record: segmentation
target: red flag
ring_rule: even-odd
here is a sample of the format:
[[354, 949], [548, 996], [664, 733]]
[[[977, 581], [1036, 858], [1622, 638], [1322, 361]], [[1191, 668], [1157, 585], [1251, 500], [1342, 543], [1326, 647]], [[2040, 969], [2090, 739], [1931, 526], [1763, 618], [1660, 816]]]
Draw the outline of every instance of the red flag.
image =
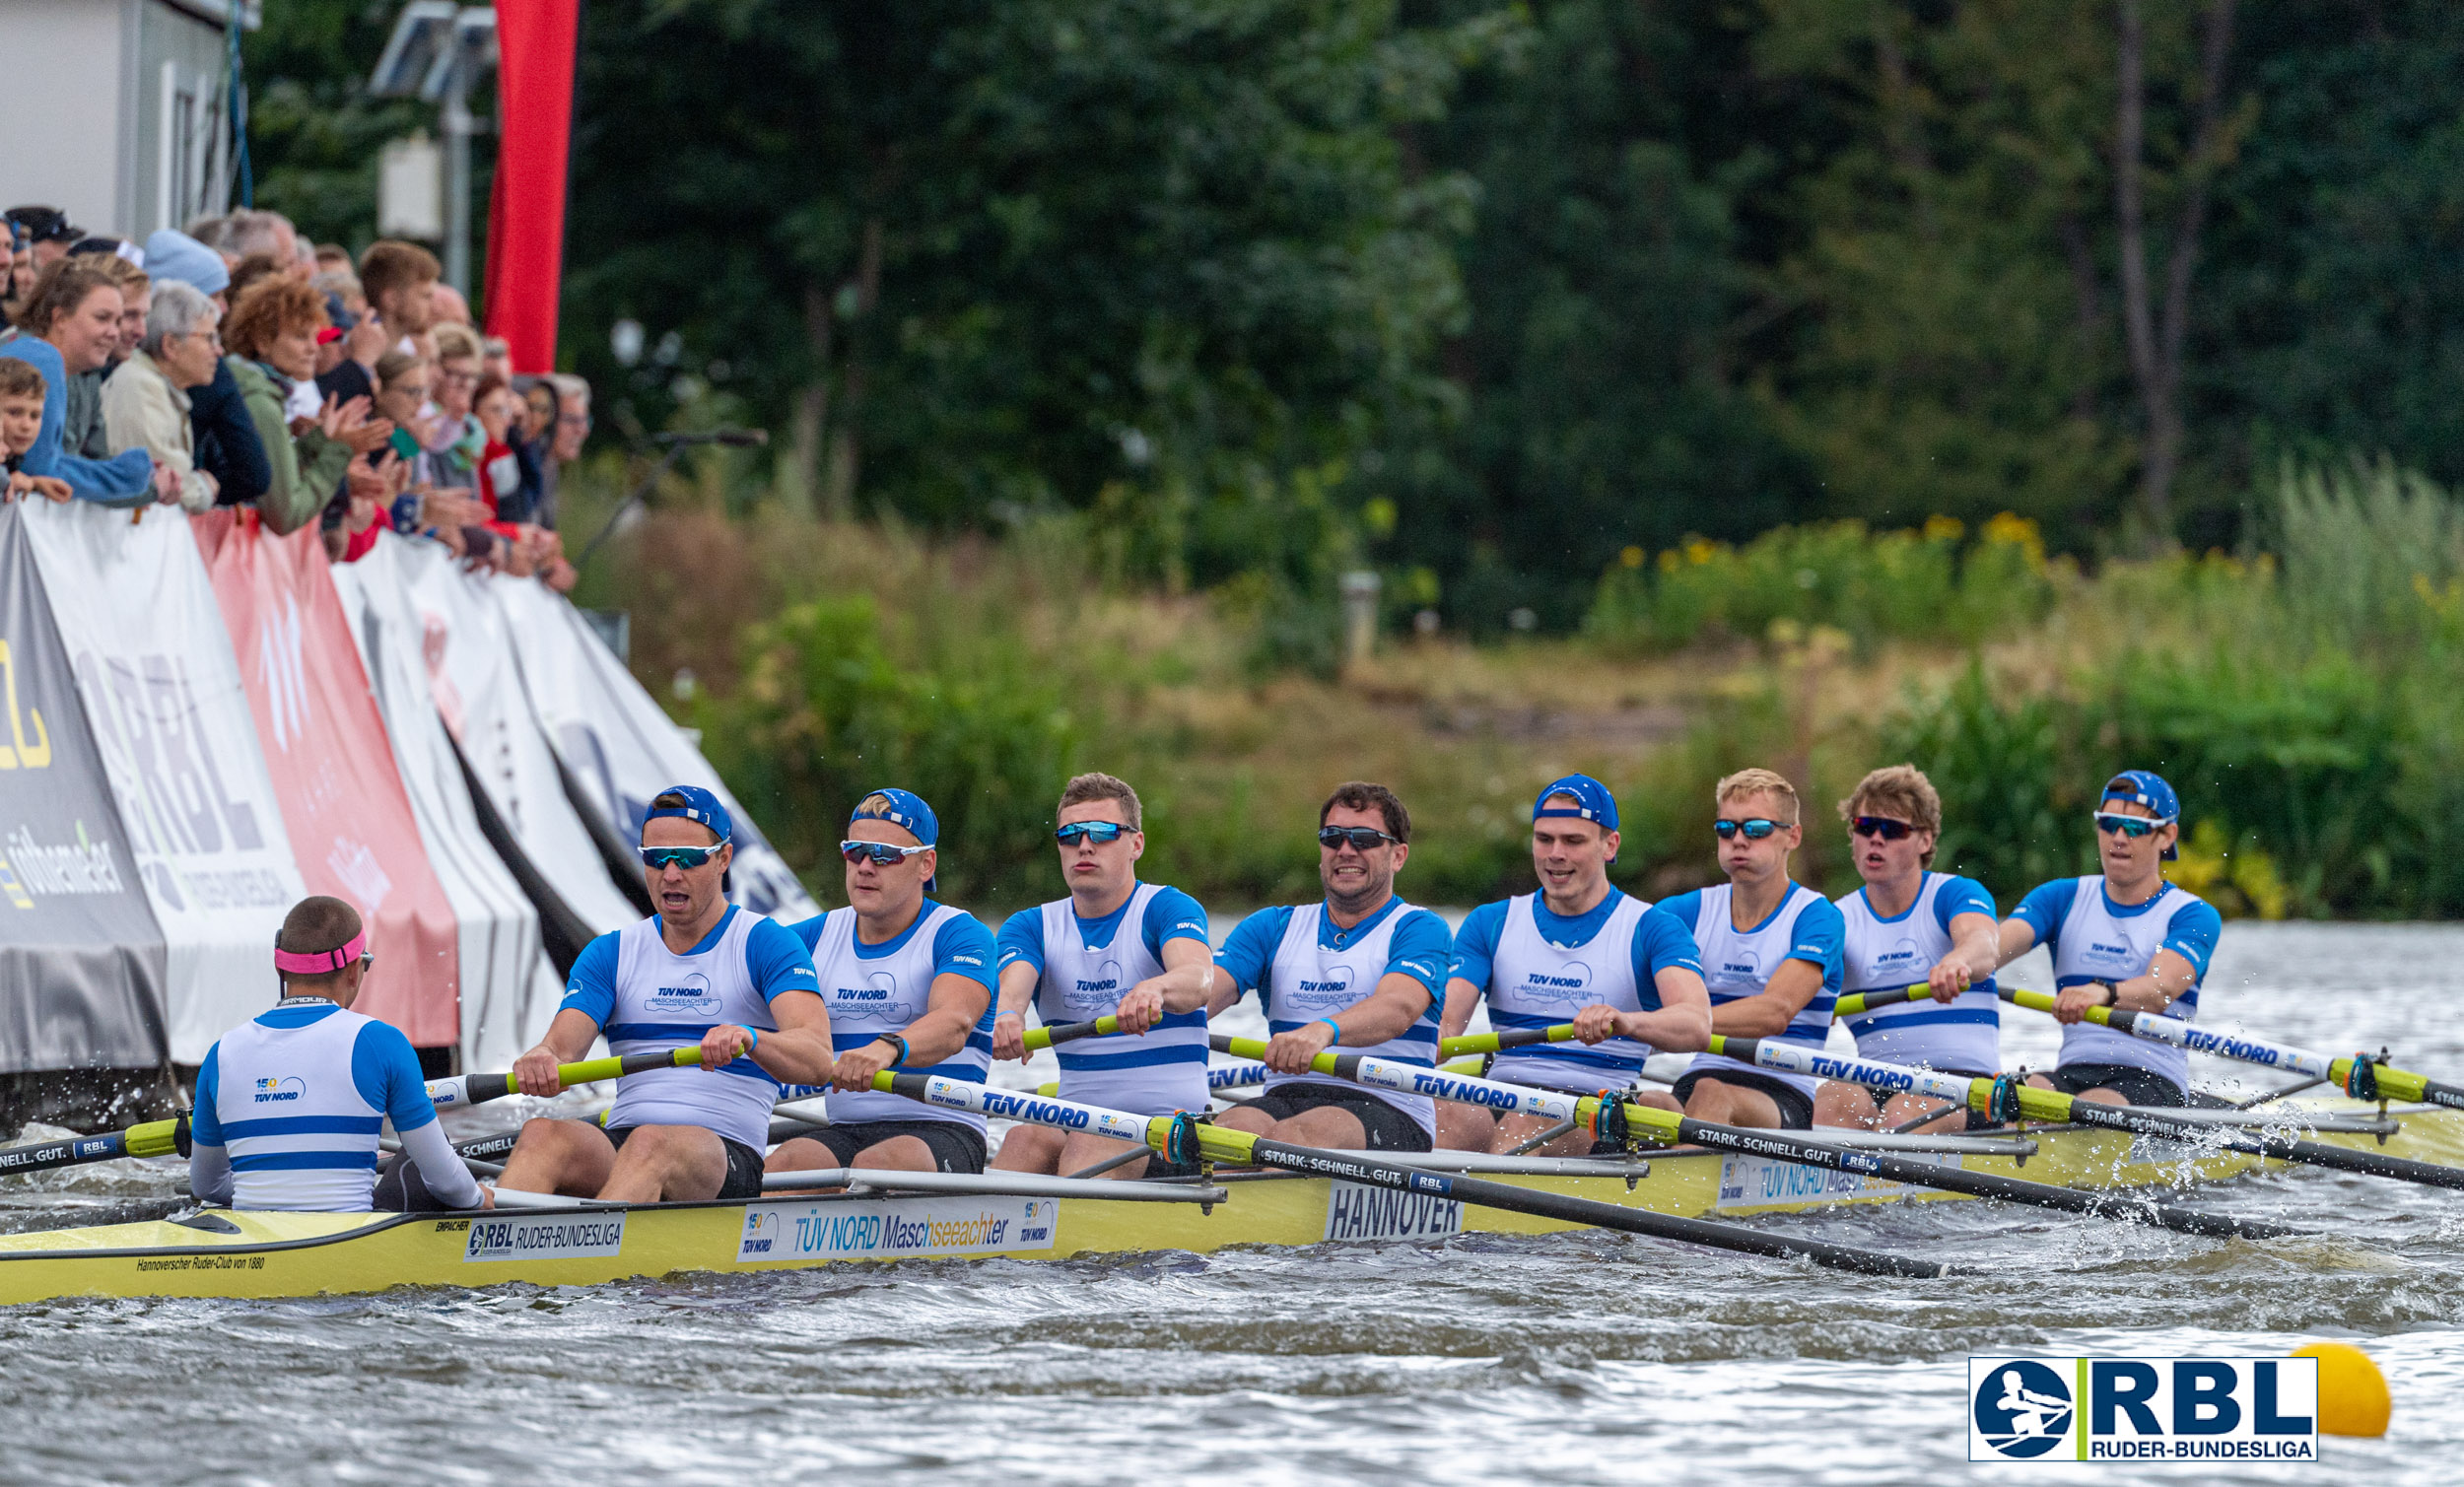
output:
[[498, 0], [500, 137], [489, 223], [485, 320], [488, 333], [506, 338], [515, 372], [536, 373], [554, 371], [580, 0]]
[[335, 896], [360, 908], [376, 961], [354, 1010], [391, 1023], [422, 1048], [458, 1045], [458, 939], [450, 903], [428, 858], [377, 708], [330, 575], [319, 532], [312, 526], [279, 539], [217, 511], [192, 523], [234, 647], [302, 877], [310, 892]]

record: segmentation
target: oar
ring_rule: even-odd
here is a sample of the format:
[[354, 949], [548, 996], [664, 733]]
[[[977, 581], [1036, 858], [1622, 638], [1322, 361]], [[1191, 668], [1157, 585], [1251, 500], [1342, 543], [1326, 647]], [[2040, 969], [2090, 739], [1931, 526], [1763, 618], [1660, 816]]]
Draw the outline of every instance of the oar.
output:
[[874, 1088], [931, 1105], [1137, 1142], [1178, 1161], [1204, 1159], [1228, 1165], [1263, 1166], [1579, 1224], [1776, 1257], [1804, 1257], [1829, 1267], [1874, 1274], [1934, 1278], [1965, 1272], [1968, 1267], [1624, 1207], [1614, 1204], [1384, 1163], [1371, 1153], [1325, 1150], [1279, 1142], [1180, 1116], [1152, 1117], [1007, 1091], [934, 1075], [883, 1071], [875, 1076]]
[[171, 1155], [185, 1149], [188, 1116], [183, 1115], [173, 1118], [138, 1123], [117, 1131], [0, 1149], [0, 1176], [54, 1169], [125, 1157], [152, 1157]]
[[[560, 1091], [582, 1084], [607, 1080], [658, 1068], [699, 1066], [703, 1060], [698, 1043], [669, 1050], [646, 1051], [559, 1065]], [[426, 1090], [433, 1104], [440, 1110], [488, 1103], [517, 1092], [511, 1072], [461, 1075], [427, 1083]]]
[[[1261, 1085], [1268, 1075], [1263, 1063], [1246, 1062], [1241, 1064], [1210, 1066], [1207, 1071], [1207, 1085], [1210, 1092]], [[1046, 1081], [1037, 1087], [1037, 1094], [1047, 1097], [1059, 1096], [1059, 1081]]]
[[1562, 1024], [1540, 1028], [1528, 1028], [1442, 1039], [1439, 1057], [1449, 1059], [1465, 1055], [1485, 1054], [1539, 1044], [1566, 1042], [1574, 1037], [1573, 1024]]
[[[2084, 1191], [2017, 1179], [1970, 1172], [1864, 1149], [1833, 1145], [1791, 1132], [1721, 1125], [1634, 1103], [1439, 1072], [1415, 1064], [1329, 1050], [1315, 1056], [1312, 1070], [1360, 1084], [1569, 1122], [1613, 1139], [1622, 1130], [1661, 1145], [1686, 1144], [2061, 1211], [2138, 1220], [2188, 1234], [2271, 1239], [2300, 1232], [2287, 1227], [2181, 1208], [2141, 1195]], [[1264, 1044], [1219, 1037], [1211, 1040], [1219, 1050], [1251, 1057]]]
[[1117, 1016], [1107, 1015], [1090, 1021], [1059, 1025], [1049, 1025], [1025, 1032], [1023, 1040], [1025, 1049], [1030, 1052], [1047, 1048], [1094, 1037], [1119, 1036], [1121, 1031]]
[[2171, 1119], [2141, 1108], [2115, 1107], [2024, 1084], [2009, 1076], [1974, 1078], [1832, 1054], [1798, 1045], [1712, 1035], [1710, 1050], [1765, 1068], [1862, 1084], [1872, 1088], [1958, 1101], [1998, 1121], [2019, 1118], [2111, 1128], [2293, 1162], [2450, 1188], [2464, 1188], [2464, 1169], [2355, 1149]]
[[[2365, 1053], [2342, 1057], [2263, 1041], [2249, 1036], [2205, 1030], [2181, 1019], [2118, 1008], [2090, 1007], [2085, 1014], [2087, 1020], [2143, 1040], [2331, 1081], [2352, 1099], [2428, 1103], [2464, 1110], [2464, 1086], [2441, 1083], [2395, 1067]], [[2043, 993], [2005, 986], [1997, 988], [2002, 999], [2019, 1006], [2050, 1014], [2056, 999]]]

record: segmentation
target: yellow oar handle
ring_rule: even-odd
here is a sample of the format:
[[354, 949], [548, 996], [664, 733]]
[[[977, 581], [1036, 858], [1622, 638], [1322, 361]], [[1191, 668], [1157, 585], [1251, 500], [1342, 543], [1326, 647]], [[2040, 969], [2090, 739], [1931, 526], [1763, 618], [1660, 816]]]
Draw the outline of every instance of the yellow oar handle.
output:
[[1930, 982], [1901, 987], [1876, 989], [1840, 997], [1834, 1002], [1833, 1015], [1838, 1018], [1860, 1015], [1875, 1008], [1916, 1001], [1931, 996]]
[[1085, 1038], [1117, 1036], [1122, 1032], [1117, 1016], [1107, 1015], [1088, 1022], [1040, 1027], [1023, 1034], [1023, 1046], [1029, 1052]]
[[1522, 1029], [1478, 1035], [1469, 1035], [1441, 1040], [1439, 1057], [1446, 1058], [1472, 1054], [1487, 1054], [1536, 1044], [1568, 1042], [1575, 1036], [1572, 1024], [1561, 1024], [1540, 1029]]
[[136, 1124], [124, 1129], [126, 1155], [133, 1157], [154, 1157], [173, 1154], [176, 1149], [177, 1118]]

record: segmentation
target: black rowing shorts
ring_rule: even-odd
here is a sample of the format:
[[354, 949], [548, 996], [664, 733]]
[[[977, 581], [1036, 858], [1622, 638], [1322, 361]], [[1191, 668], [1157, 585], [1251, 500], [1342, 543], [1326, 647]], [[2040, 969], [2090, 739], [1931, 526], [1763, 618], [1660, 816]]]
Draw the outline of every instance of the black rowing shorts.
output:
[[[726, 1161], [726, 1173], [715, 1200], [741, 1201], [761, 1196], [764, 1162], [763, 1153], [721, 1135], [720, 1139]], [[636, 1126], [611, 1127], [603, 1131], [613, 1146], [621, 1149]]]
[[[1970, 1132], [2000, 1128], [1990, 1117], [1974, 1109], [1972, 1105], [1961, 1107], [1965, 1115], [1964, 1130]], [[1878, 1090], [1868, 1086], [1856, 1086], [1872, 1098], [1878, 1112], [1887, 1107], [1895, 1092]], [[1996, 1074], [1957, 1069], [1945, 1069], [1938, 1071], [1957, 1077], [1994, 1079]], [[1931, 1096], [1919, 1096], [1928, 1099], [1942, 1098]]]
[[984, 1134], [958, 1121], [928, 1120], [890, 1120], [832, 1125], [801, 1133], [797, 1139], [810, 1139], [826, 1146], [841, 1167], [852, 1166], [859, 1152], [900, 1136], [913, 1136], [927, 1146], [939, 1172], [981, 1174], [987, 1169], [987, 1144]]
[[2080, 1063], [2061, 1066], [2045, 1075], [2055, 1089], [2074, 1096], [2097, 1088], [2112, 1090], [2132, 1106], [2183, 1108], [2190, 1104], [2182, 1089], [2164, 1076], [2137, 1066], [2107, 1063]]
[[1688, 1103], [1698, 1081], [1709, 1077], [1732, 1087], [1751, 1090], [1767, 1095], [1777, 1107], [1783, 1129], [1812, 1130], [1814, 1110], [1811, 1098], [1793, 1086], [1758, 1072], [1724, 1067], [1685, 1073], [1672, 1087], [1672, 1093], [1681, 1107]]
[[1250, 1100], [1235, 1102], [1232, 1109], [1256, 1109], [1277, 1120], [1289, 1119], [1306, 1111], [1326, 1107], [1337, 1107], [1352, 1115], [1364, 1129], [1368, 1151], [1431, 1152], [1431, 1135], [1402, 1110], [1355, 1087], [1298, 1082], [1282, 1085]]

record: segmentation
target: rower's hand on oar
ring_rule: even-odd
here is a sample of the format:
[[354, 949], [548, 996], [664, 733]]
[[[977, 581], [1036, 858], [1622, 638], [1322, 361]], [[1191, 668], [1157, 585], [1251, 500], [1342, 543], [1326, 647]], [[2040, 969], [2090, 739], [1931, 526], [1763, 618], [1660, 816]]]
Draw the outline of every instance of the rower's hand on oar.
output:
[[992, 1033], [992, 1057], [997, 1060], [1024, 1060], [1028, 1055], [1023, 1042], [1026, 1031], [1024, 1014], [1019, 1012], [1002, 1012], [995, 1016]]
[[2088, 982], [2061, 989], [2055, 999], [2051, 1014], [2064, 1025], [2076, 1025], [2082, 1021], [2089, 1009], [2108, 1005], [2108, 986], [2102, 982]]
[[1335, 1030], [1323, 1021], [1313, 1021], [1297, 1029], [1274, 1036], [1266, 1045], [1264, 1060], [1270, 1071], [1287, 1075], [1309, 1072], [1313, 1058], [1335, 1042]]
[[701, 1068], [714, 1072], [721, 1070], [739, 1056], [750, 1051], [754, 1044], [754, 1034], [748, 1029], [738, 1024], [720, 1024], [711, 1028], [706, 1034], [701, 1047]]
[[1148, 1032], [1163, 1015], [1163, 992], [1158, 979], [1140, 982], [1123, 995], [1114, 1015], [1123, 1034], [1136, 1036]]
[[876, 1041], [836, 1055], [834, 1085], [839, 1091], [852, 1092], [872, 1090], [875, 1075], [889, 1066], [898, 1053], [897, 1046], [887, 1041]]
[[1572, 1019], [1573, 1036], [1578, 1041], [1588, 1045], [1595, 1045], [1614, 1037], [1622, 1036], [1621, 1015], [1616, 1009], [1606, 1005], [1594, 1005], [1585, 1008]]
[[520, 1094], [542, 1098], [555, 1096], [562, 1091], [558, 1056], [544, 1043], [530, 1048], [515, 1059], [512, 1068], [514, 1087]]
[[1938, 1003], [1951, 1003], [1971, 985], [1971, 975], [1968, 967], [1961, 963], [1945, 962], [1934, 966], [1928, 978], [1931, 995]]

